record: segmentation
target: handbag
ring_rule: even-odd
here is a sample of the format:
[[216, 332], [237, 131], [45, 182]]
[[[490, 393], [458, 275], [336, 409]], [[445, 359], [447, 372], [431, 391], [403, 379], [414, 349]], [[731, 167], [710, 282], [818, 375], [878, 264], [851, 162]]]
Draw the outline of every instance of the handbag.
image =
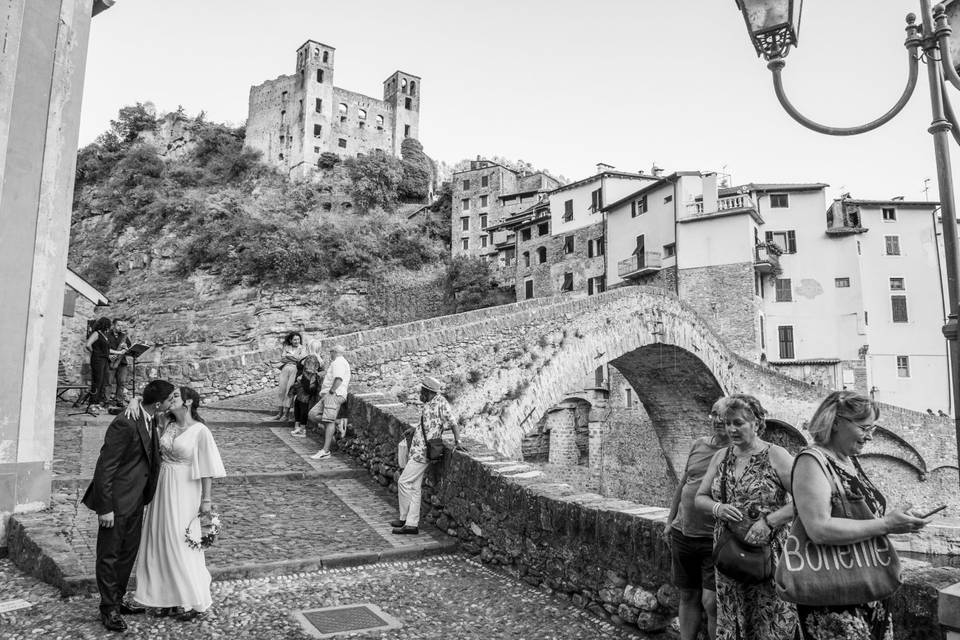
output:
[[[745, 519], [738, 523], [722, 522], [722, 529], [715, 544], [712, 556], [716, 569], [726, 576], [744, 584], [757, 584], [770, 579], [774, 574], [773, 556], [770, 544], [755, 545], [746, 541], [746, 534], [759, 519]], [[726, 486], [726, 471], [721, 478], [721, 503], [727, 503]], [[733, 450], [728, 450], [727, 456], [728, 462]]]
[[409, 446], [406, 438], [403, 438], [398, 444], [397, 460], [399, 468], [404, 468], [408, 460]]
[[427, 437], [422, 418], [421, 417], [420, 426], [425, 444], [425, 452], [427, 461], [431, 463], [439, 461], [443, 458], [445, 451], [445, 447], [443, 441], [440, 437], [428, 439]]
[[[900, 587], [900, 560], [886, 534], [856, 543], [839, 545], [817, 544], [810, 539], [798, 514], [794, 521], [776, 571], [775, 583], [778, 594], [786, 601], [807, 606], [840, 606], [860, 604], [887, 599]], [[812, 455], [834, 487], [831, 498], [833, 517], [860, 520], [875, 519], [874, 515], [863, 498], [847, 495], [835, 471], [826, 460], [823, 453], [808, 447], [797, 456], [797, 461], [805, 453]], [[864, 473], [854, 458], [854, 463], [859, 472]]]

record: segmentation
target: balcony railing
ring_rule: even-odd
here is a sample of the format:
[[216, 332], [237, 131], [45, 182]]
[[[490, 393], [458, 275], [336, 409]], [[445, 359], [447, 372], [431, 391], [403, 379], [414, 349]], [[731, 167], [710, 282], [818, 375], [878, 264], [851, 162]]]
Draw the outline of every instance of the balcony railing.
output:
[[632, 255], [628, 258], [618, 262], [618, 277], [625, 278], [638, 277], [659, 271], [661, 268], [661, 254], [658, 252], [645, 252]]
[[763, 274], [780, 272], [780, 264], [779, 259], [780, 251], [777, 247], [772, 248], [767, 244], [758, 244], [755, 249], [755, 261], [754, 265], [757, 272]]
[[704, 211], [704, 206], [702, 201], [691, 203], [687, 205], [687, 214], [692, 217], [695, 216], [707, 215], [728, 210], [743, 209], [756, 209], [755, 203], [749, 195], [745, 194], [738, 194], [731, 196], [727, 196], [719, 199], [717, 203], [717, 207], [715, 211]]

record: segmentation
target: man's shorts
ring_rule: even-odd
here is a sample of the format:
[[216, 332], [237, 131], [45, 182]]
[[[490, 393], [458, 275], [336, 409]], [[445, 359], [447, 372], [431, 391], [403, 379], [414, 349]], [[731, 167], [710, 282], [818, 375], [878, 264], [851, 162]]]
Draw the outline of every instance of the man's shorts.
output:
[[715, 570], [712, 557], [713, 551], [713, 541], [711, 537], [688, 537], [676, 528], [671, 527], [672, 578], [674, 586], [680, 589], [703, 589], [716, 591]]
[[346, 398], [339, 395], [332, 395], [328, 393], [323, 395], [321, 399], [310, 411], [308, 415], [308, 420], [319, 423], [330, 423], [335, 421]]

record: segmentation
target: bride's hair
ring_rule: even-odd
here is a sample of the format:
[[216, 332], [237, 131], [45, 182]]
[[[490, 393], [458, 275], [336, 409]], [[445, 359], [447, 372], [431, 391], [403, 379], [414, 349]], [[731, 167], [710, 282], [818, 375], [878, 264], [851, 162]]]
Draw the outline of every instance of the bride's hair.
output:
[[188, 400], [192, 400], [190, 411], [191, 417], [198, 422], [203, 422], [198, 412], [198, 408], [201, 403], [201, 397], [198, 392], [191, 387], [187, 386], [181, 386], [180, 391], [181, 399], [184, 403]]

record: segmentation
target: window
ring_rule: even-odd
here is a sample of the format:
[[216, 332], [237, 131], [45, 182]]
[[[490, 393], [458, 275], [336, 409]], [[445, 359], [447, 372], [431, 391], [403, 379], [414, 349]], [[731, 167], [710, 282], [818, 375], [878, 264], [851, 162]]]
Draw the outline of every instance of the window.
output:
[[637, 200], [636, 200], [631, 203], [631, 217], [635, 217], [644, 213], [648, 211], [647, 196], [643, 196]]
[[537, 232], [538, 236], [543, 236], [549, 234], [549, 222], [544, 222], [537, 225]]
[[488, 236], [484, 235], [480, 237], [481, 244], [481, 248], [486, 248], [488, 244]]
[[483, 175], [485, 176], [481, 176], [481, 187], [488, 187], [489, 183], [489, 176]]
[[593, 295], [594, 295], [594, 279], [592, 278], [588, 278], [587, 281], [587, 290], [588, 296]]
[[316, 99], [315, 100], [315, 112], [320, 113], [322, 113], [322, 99], [318, 98]]
[[663, 200], [664, 204], [667, 204], [673, 201], [673, 196], [671, 195], [666, 195]]
[[463, 211], [469, 211], [470, 209], [470, 202], [469, 198], [466, 198], [461, 200], [461, 207]]
[[523, 266], [526, 267], [530, 267], [530, 253], [525, 251], [522, 255], [523, 259]]
[[344, 103], [340, 103], [338, 107], [338, 111], [341, 122], [345, 122], [347, 118], [348, 110], [348, 106]]
[[564, 273], [563, 282], [561, 288], [561, 292], [569, 292], [573, 291], [573, 272], [568, 272]]
[[602, 189], [597, 189], [591, 192], [591, 208], [594, 212], [598, 211], [602, 208], [603, 204], [602, 199]]
[[281, 153], [279, 155], [279, 160], [283, 160], [284, 159], [284, 155], [285, 154]]
[[530, 241], [532, 236], [532, 232], [530, 228], [526, 228], [521, 231], [521, 241]]
[[416, 94], [416, 82], [411, 80], [409, 86], [409, 92], [411, 96], [415, 96]]
[[316, 73], [317, 83], [322, 83], [324, 79], [324, 73], [322, 69], [318, 69]]
[[897, 373], [898, 377], [905, 378], [910, 378], [909, 356], [897, 356], [896, 359], [897, 369]]
[[778, 326], [779, 352], [780, 359], [794, 359], [794, 345], [793, 326]]
[[626, 408], [632, 408], [633, 404], [632, 389], [630, 388], [625, 388], [624, 390], [625, 404]]
[[406, 97], [404, 103], [405, 109], [410, 110], [412, 109], [412, 99], [408, 97], [407, 99]]
[[525, 280], [525, 299], [530, 299], [534, 297], [533, 280]]
[[468, 217], [461, 217], [461, 225], [462, 231], [469, 231], [470, 225], [469, 226], [470, 218]]
[[901, 291], [905, 290], [905, 281], [903, 277], [891, 277], [889, 280], [889, 284], [890, 290]]
[[835, 278], [835, 288], [850, 288], [850, 277], [841, 277], [839, 278]]
[[329, 52], [327, 51], [323, 51], [322, 58], [322, 62], [326, 64], [329, 60]]
[[319, 154], [320, 152], [320, 147], [315, 146], [313, 149], [314, 151], [314, 153]]
[[342, 138], [338, 139], [338, 147], [342, 148], [346, 148], [347, 146], [347, 141], [348, 140]]
[[470, 190], [470, 179], [466, 179], [462, 181], [463, 189], [465, 191]]
[[480, 217], [480, 228], [482, 229], [486, 229], [488, 225], [488, 218], [487, 214], [481, 214]]
[[564, 209], [563, 222], [570, 222], [573, 218], [573, 200], [572, 199], [564, 201]]
[[365, 121], [367, 117], [367, 113], [366, 110], [362, 109], [358, 109], [357, 114], [358, 120], [363, 121]]
[[603, 364], [595, 369], [595, 387], [602, 387], [604, 384], [604, 373]]
[[777, 278], [775, 281], [775, 288], [776, 292], [775, 299], [778, 302], [791, 302], [792, 300], [791, 279], [787, 278]]
[[904, 323], [908, 322], [907, 303], [907, 299], [905, 295], [891, 295], [892, 315], [892, 321], [895, 323]]
[[893, 208], [882, 208], [882, 220], [890, 222], [896, 221], [897, 217], [896, 214], [896, 210]]
[[[279, 137], [279, 141], [281, 145], [283, 144], [285, 140], [285, 136], [281, 135]], [[292, 135], [291, 137], [291, 142], [292, 140]]]
[[759, 315], [760, 331], [760, 335], [761, 349], [766, 349], [765, 338], [765, 319], [763, 315]]
[[485, 209], [488, 205], [488, 197], [487, 195], [484, 195], [480, 196], [480, 207]]
[[287, 91], [283, 91], [281, 95], [281, 100], [284, 101], [287, 99], [288, 92]]
[[663, 253], [665, 258], [672, 257], [676, 255], [676, 243], [671, 243], [663, 246]]
[[461, 244], [462, 250], [466, 251], [469, 250], [469, 240], [468, 238], [464, 238], [461, 240]]
[[546, 263], [547, 259], [547, 251], [546, 247], [541, 246], [536, 250], [538, 262], [540, 264]]
[[406, 138], [410, 136], [411, 129], [410, 125], [404, 125], [404, 137]]
[[322, 126], [318, 124], [314, 124], [313, 127], [313, 133], [314, 137], [321, 137], [322, 133]]
[[793, 254], [797, 252], [795, 230], [787, 230], [785, 231], [767, 231], [765, 234], [765, 240], [768, 242], [774, 242], [786, 253]]
[[573, 253], [575, 249], [575, 240], [573, 235], [564, 237], [564, 253], [569, 254]]
[[788, 194], [770, 194], [770, 208], [789, 208], [789, 199]]
[[900, 251], [899, 236], [893, 235], [884, 236], [885, 244], [885, 255], [901, 255]]
[[382, 129], [384, 124], [384, 117], [381, 115], [377, 115], [376, 118], [376, 122], [378, 129]]

